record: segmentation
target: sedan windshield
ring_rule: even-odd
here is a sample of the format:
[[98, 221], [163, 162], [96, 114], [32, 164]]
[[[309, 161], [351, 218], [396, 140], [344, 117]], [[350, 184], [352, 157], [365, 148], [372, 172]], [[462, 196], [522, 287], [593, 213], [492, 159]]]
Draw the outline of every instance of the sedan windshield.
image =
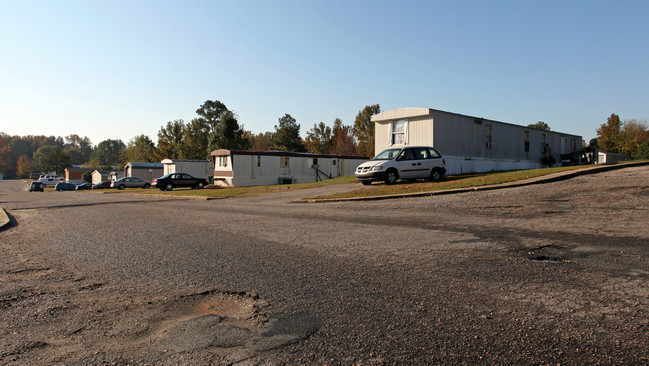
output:
[[391, 160], [396, 157], [401, 150], [400, 148], [396, 148], [394, 149], [389, 149], [385, 150], [377, 155], [371, 160]]

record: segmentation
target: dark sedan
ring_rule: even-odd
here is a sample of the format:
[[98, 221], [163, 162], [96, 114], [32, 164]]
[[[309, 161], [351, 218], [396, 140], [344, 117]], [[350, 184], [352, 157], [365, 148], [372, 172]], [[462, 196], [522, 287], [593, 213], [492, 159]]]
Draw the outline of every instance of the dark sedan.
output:
[[92, 184], [90, 183], [83, 183], [76, 186], [76, 190], [88, 190], [92, 188]]
[[163, 191], [170, 191], [174, 188], [181, 187], [188, 187], [200, 189], [209, 184], [207, 180], [203, 178], [197, 178], [185, 173], [171, 173], [155, 179], [151, 183], [152, 186], [158, 188]]
[[111, 182], [109, 181], [102, 181], [95, 184], [93, 184], [92, 189], [105, 189], [110, 188]]

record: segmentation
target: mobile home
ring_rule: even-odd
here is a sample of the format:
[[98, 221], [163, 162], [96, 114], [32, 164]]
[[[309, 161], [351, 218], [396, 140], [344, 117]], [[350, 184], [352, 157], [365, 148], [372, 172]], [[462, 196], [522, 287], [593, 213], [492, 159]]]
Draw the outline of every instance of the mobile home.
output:
[[325, 154], [300, 153], [281, 151], [253, 151], [217, 150], [212, 152], [214, 167], [214, 183], [221, 186], [237, 186], [235, 187], [301, 183], [309, 183], [341, 176], [353, 175], [356, 167], [368, 159], [361, 156], [348, 156]]
[[446, 160], [447, 174], [456, 174], [502, 170], [510, 170], [540, 168], [550, 161], [558, 163], [566, 159], [574, 160], [578, 159], [582, 144], [582, 136], [545, 130], [426, 108], [404, 108], [382, 112], [371, 117], [375, 125], [375, 155], [391, 146], [416, 145], [426, 145], [435, 147], [445, 155]]

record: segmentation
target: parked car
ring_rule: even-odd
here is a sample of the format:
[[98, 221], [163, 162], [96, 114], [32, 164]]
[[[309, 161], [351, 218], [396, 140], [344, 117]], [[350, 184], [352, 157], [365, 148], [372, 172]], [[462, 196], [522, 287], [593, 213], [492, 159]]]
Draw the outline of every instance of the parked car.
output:
[[358, 166], [355, 172], [355, 177], [365, 185], [369, 185], [374, 181], [383, 181], [387, 184], [393, 184], [399, 179], [428, 179], [432, 181], [441, 180], [446, 173], [445, 160], [442, 155], [437, 149], [427, 146], [409, 146], [405, 147], [397, 147], [384, 150], [371, 160]]
[[136, 177], [123, 177], [111, 183], [111, 188], [116, 188], [122, 190], [126, 188], [130, 188], [137, 187], [144, 188], [146, 189], [151, 187], [151, 183]]
[[70, 183], [60, 182], [61, 183], [57, 183], [54, 188], [55, 191], [73, 191], [76, 189], [76, 185]]
[[37, 191], [44, 192], [44, 184], [38, 181], [33, 181], [35, 182], [31, 182], [28, 189], [29, 192]]
[[87, 190], [92, 189], [92, 184], [90, 183], [83, 183], [76, 186], [76, 190]]
[[92, 185], [92, 189], [105, 189], [110, 188], [111, 181], [102, 181]]
[[40, 182], [47, 186], [48, 185], [54, 185], [58, 183], [63, 183], [65, 182], [65, 178], [57, 175], [48, 174], [46, 175], [41, 175], [38, 180]]
[[151, 183], [152, 186], [164, 191], [165, 190], [170, 191], [174, 188], [181, 187], [188, 187], [201, 189], [210, 183], [205, 178], [197, 178], [185, 173], [171, 173], [155, 179]]

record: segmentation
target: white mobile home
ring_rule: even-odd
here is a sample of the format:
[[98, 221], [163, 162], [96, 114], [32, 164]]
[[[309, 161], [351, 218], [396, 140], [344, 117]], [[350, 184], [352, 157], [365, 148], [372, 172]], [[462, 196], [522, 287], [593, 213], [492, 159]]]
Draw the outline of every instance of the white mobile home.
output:
[[297, 153], [282, 151], [254, 151], [216, 150], [211, 153], [213, 158], [214, 166], [214, 183], [221, 186], [233, 186], [237, 187], [315, 182], [336, 177], [354, 174], [355, 168], [368, 158], [360, 156], [346, 156], [326, 154]]
[[404, 108], [382, 112], [371, 117], [375, 125], [375, 155], [391, 146], [416, 145], [426, 145], [435, 147], [443, 153], [446, 159], [447, 174], [456, 174], [502, 170], [510, 170], [540, 168], [544, 165], [541, 161], [543, 157], [547, 159], [551, 157], [557, 162], [568, 159], [578, 159], [582, 144], [582, 136], [538, 129], [427, 108]]
[[212, 167], [209, 161], [205, 160], [176, 159], [175, 159], [165, 159], [160, 162], [163, 164], [163, 175], [174, 173], [185, 173], [197, 178], [207, 178], [212, 172]]
[[136, 177], [146, 181], [150, 181], [163, 175], [164, 167], [163, 163], [155, 163], [133, 162], [128, 162], [124, 168], [124, 177]]

